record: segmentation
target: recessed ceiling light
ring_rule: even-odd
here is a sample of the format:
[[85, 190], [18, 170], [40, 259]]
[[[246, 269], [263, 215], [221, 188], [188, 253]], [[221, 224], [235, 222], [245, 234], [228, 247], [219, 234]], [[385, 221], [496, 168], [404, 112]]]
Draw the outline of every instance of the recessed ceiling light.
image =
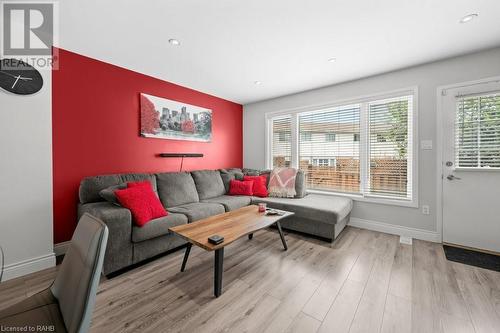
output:
[[329, 62], [334, 63], [332, 62], [336, 62], [337, 59], [335, 58], [329, 58], [328, 61]]
[[254, 84], [256, 85], [260, 85], [263, 83], [260, 81], [254, 81]]
[[461, 18], [459, 22], [462, 23], [466, 23], [471, 21], [477, 17], [478, 17], [478, 14], [476, 13], [472, 13], [474, 14], [470, 14], [465, 16]]
[[169, 41], [168, 42], [172, 45], [178, 46], [180, 45], [180, 41], [176, 39], [169, 39]]

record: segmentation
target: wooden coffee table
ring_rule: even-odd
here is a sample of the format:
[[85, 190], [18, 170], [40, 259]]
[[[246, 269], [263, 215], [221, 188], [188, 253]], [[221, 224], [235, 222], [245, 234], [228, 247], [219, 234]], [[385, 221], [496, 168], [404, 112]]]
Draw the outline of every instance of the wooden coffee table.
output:
[[[287, 245], [279, 221], [294, 214], [295, 213], [278, 210], [284, 215], [268, 215], [258, 212], [258, 207], [255, 205], [251, 205], [226, 213], [217, 215], [191, 223], [170, 228], [169, 230], [183, 238], [189, 242], [186, 249], [181, 268], [181, 272], [184, 272], [192, 245], [194, 244], [202, 248], [207, 251], [215, 251], [214, 274], [214, 295], [217, 297], [221, 295], [222, 289], [223, 258], [224, 254], [224, 247], [230, 244], [236, 240], [247, 235], [249, 239], [252, 239], [253, 233], [259, 230], [270, 226], [274, 224], [277, 226], [282, 243], [285, 251], [287, 250]], [[224, 237], [224, 241], [220, 244], [215, 245], [208, 242], [208, 238], [214, 235], [218, 235]]]

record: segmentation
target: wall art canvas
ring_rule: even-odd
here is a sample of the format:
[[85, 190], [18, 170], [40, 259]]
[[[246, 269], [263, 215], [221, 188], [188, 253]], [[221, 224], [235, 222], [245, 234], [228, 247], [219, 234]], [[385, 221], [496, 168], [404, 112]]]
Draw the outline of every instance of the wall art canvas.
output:
[[212, 110], [201, 107], [166, 99], [141, 93], [140, 99], [141, 119], [141, 136], [154, 138], [180, 140], [210, 142], [212, 134]]

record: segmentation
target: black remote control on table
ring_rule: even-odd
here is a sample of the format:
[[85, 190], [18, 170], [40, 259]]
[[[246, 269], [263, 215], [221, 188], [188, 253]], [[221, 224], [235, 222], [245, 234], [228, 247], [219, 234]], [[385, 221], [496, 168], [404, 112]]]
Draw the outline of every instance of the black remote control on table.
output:
[[224, 237], [217, 235], [213, 235], [208, 238], [208, 242], [212, 244], [217, 245], [223, 242], [224, 241]]

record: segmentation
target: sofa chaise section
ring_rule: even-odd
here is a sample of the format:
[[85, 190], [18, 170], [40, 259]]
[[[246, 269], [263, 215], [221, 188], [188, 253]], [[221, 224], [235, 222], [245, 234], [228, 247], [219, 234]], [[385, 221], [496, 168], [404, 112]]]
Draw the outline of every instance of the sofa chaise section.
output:
[[[283, 228], [316, 236], [334, 241], [347, 224], [350, 218], [350, 213], [353, 207], [353, 201], [349, 198], [340, 196], [317, 194], [307, 194], [306, 187], [306, 175], [303, 170], [297, 170], [295, 182], [295, 188], [296, 194], [294, 198], [250, 197], [250, 204], [266, 203], [271, 208], [280, 209], [294, 212], [295, 215], [283, 220], [281, 224]], [[228, 188], [228, 182], [232, 179], [246, 175], [265, 175], [268, 184], [272, 170], [244, 169], [232, 168], [234, 169], [220, 170], [225, 187]], [[228, 196], [231, 198], [237, 198], [243, 202], [249, 199], [248, 197], [236, 197]]]
[[324, 238], [333, 241], [341, 232], [349, 220], [351, 211], [353, 206], [352, 199], [344, 197], [318, 194], [309, 194], [301, 198], [274, 198], [270, 197], [264, 198], [252, 197], [252, 203], [266, 203], [268, 207], [294, 212], [295, 215], [282, 221], [281, 224], [283, 228], [301, 232]]

